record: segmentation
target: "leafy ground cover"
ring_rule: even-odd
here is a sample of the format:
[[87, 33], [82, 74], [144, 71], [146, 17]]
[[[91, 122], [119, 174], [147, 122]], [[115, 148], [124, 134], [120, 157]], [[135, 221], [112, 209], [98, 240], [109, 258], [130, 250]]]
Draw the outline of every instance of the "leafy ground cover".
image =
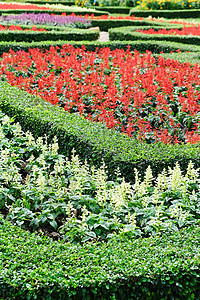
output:
[[45, 139], [39, 138], [35, 140], [29, 132], [24, 133], [18, 124], [13, 124], [10, 118], [1, 113], [0, 140], [0, 165], [1, 175], [0, 208], [8, 220], [19, 226], [33, 230], [39, 229], [52, 236], [63, 239], [69, 242], [82, 242], [99, 239], [103, 240], [108, 239], [116, 235], [121, 236], [127, 236], [131, 238], [144, 237], [158, 233], [171, 233], [176, 232], [180, 229], [192, 225], [198, 225], [200, 217], [199, 202], [199, 170], [194, 169], [192, 162], [189, 163], [186, 174], [183, 175], [178, 164], [172, 169], [164, 170], [157, 178], [153, 178], [150, 166], [146, 171], [144, 180], [140, 180], [139, 172], [135, 169], [135, 185], [125, 182], [118, 170], [116, 170], [116, 181], [109, 181], [106, 172], [106, 168], [104, 164], [98, 169], [90, 168], [87, 163], [81, 164], [78, 157], [73, 153], [71, 159], [58, 154], [58, 145], [55, 137], [54, 143], [48, 145]]
[[107, 48], [90, 52], [70, 46], [64, 46], [59, 50], [51, 47], [50, 51], [42, 51], [38, 49], [31, 49], [27, 52], [11, 52], [3, 54], [0, 64], [0, 75], [11, 84], [19, 87], [48, 101], [54, 105], [59, 105], [69, 112], [81, 115], [92, 121], [105, 122], [108, 128], [113, 128], [137, 139], [151, 143], [158, 141], [166, 143], [177, 143], [186, 142], [195, 143], [199, 142], [199, 96], [199, 65], [192, 66], [188, 63], [183, 64], [173, 60], [160, 57], [156, 60], [150, 52], [141, 55], [137, 50], [133, 54], [128, 50], [111, 50]]

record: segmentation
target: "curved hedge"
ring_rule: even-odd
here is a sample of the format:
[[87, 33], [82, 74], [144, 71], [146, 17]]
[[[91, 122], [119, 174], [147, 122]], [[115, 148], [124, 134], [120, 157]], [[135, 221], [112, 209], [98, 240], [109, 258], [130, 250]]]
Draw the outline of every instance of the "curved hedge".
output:
[[[147, 34], [135, 31], [138, 30], [138, 27], [130, 26], [128, 27], [113, 28], [109, 29], [109, 38], [111, 41], [114, 40], [128, 41], [139, 40], [151, 40], [168, 41], [181, 43], [188, 44], [200, 45], [200, 36], [184, 35], [178, 35], [152, 34]], [[150, 29], [150, 27], [144, 28], [144, 27], [141, 29]], [[167, 27], [167, 29], [173, 28], [175, 27]], [[180, 28], [180, 26], [176, 26], [176, 28]], [[152, 25], [151, 28], [154, 28]], [[157, 26], [155, 29], [158, 28]]]
[[14, 41], [18, 42], [47, 41], [54, 41], [63, 40], [67, 41], [74, 40], [78, 41], [87, 40], [97, 40], [99, 37], [99, 31], [95, 30], [75, 29], [68, 29], [67, 31], [59, 30], [61, 31], [56, 30], [56, 31], [7, 31], [0, 31], [0, 41]]
[[187, 18], [199, 18], [200, 14], [200, 10], [198, 9], [179, 10], [137, 10], [136, 8], [132, 8], [130, 11], [130, 16], [141, 17], [146, 17], [151, 16], [155, 18], [162, 17], [168, 19]]
[[1, 253], [0, 268], [0, 296], [7, 300], [18, 299], [71, 299], [80, 300], [84, 299], [103, 300], [111, 299], [126, 300], [174, 299], [178, 300], [187, 299], [200, 300], [199, 290], [200, 282], [199, 272], [200, 259], [199, 254], [200, 231], [199, 227], [180, 231], [171, 236], [161, 235], [145, 239], [128, 240], [121, 238], [115, 238], [106, 243], [92, 243], [74, 246], [68, 243], [56, 242], [45, 237], [39, 236], [20, 229], [3, 220], [0, 215], [0, 249]]
[[[84, 46], [87, 51], [94, 51], [98, 48], [108, 47], [112, 50], [117, 49], [122, 49], [126, 50], [128, 46], [132, 51], [136, 49], [142, 53], [148, 50], [154, 53], [158, 53], [162, 52], [169, 53], [172, 51], [177, 51], [179, 48], [183, 52], [188, 52], [188, 51], [196, 53], [200, 52], [200, 46], [190, 45], [179, 43], [163, 41], [158, 41], [154, 40], [150, 41], [110, 41], [106, 42], [94, 41], [71, 41], [67, 42], [58, 40], [59, 41], [50, 41], [34, 42], [30, 43], [26, 42], [0, 42], [0, 56], [5, 52], [7, 52], [11, 49], [15, 51], [23, 50], [27, 51], [31, 48], [49, 49], [52, 46], [56, 47], [56, 46], [60, 47], [65, 44], [70, 44], [74, 47], [80, 47]], [[192, 53], [191, 56], [192, 58]]]
[[177, 160], [184, 171], [191, 159], [195, 167], [200, 167], [200, 151], [199, 144], [182, 144], [168, 145], [161, 143], [151, 144], [141, 143], [134, 139], [107, 128], [105, 124], [91, 122], [82, 117], [71, 114], [65, 111], [61, 108], [50, 104], [23, 91], [4, 82], [0, 82], [0, 107], [2, 111], [10, 116], [15, 116], [15, 120], [19, 122], [24, 130], [30, 130], [36, 136], [43, 136], [46, 134], [50, 140], [56, 135], [58, 138], [59, 147], [64, 155], [70, 156], [73, 148], [83, 160], [87, 159], [90, 164], [99, 167], [102, 162], [102, 158], [105, 162], [111, 179], [118, 167], [126, 180], [133, 182], [135, 178], [133, 170], [136, 167], [143, 177], [148, 166], [151, 166], [154, 175], [158, 174], [165, 168], [169, 166], [173, 167]]
[[[29, 10], [28, 12], [31, 13], [37, 14], [42, 13], [48, 13], [46, 12], [57, 14], [65, 13], [67, 15], [71, 15], [74, 11], [74, 9], [72, 8], [68, 9], [56, 10], [48, 10], [50, 11], [45, 10], [45, 11], [41, 9], [42, 10]], [[106, 11], [91, 10], [87, 9], [81, 8], [79, 12], [77, 8], [76, 9], [75, 13], [78, 14], [84, 15], [87, 14], [92, 14], [95, 16], [108, 15], [110, 14]], [[10, 10], [2, 10], [0, 11], [0, 15], [7, 14], [18, 14], [27, 13], [27, 11], [26, 9], [21, 9], [17, 10], [13, 9], [8, 9]]]

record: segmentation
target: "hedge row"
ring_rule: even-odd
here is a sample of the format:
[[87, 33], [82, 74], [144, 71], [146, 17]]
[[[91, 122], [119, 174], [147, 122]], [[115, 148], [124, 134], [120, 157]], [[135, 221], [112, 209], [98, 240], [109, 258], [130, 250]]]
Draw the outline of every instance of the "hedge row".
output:
[[99, 167], [103, 159], [107, 166], [108, 174], [112, 177], [118, 167], [126, 180], [133, 182], [135, 177], [133, 170], [136, 167], [143, 177], [148, 166], [150, 165], [155, 176], [169, 166], [173, 167], [175, 162], [179, 162], [181, 168], [185, 170], [190, 160], [192, 160], [195, 167], [200, 167], [200, 149], [198, 144], [167, 145], [162, 143], [151, 144], [141, 143], [131, 138], [112, 129], [108, 130], [105, 124], [91, 122], [79, 116], [69, 113], [58, 107], [44, 101], [14, 87], [4, 82], [0, 82], [0, 107], [2, 111], [10, 116], [15, 116], [15, 120], [19, 122], [24, 130], [29, 130], [37, 137], [47, 135], [50, 142], [56, 134], [58, 138], [59, 147], [64, 155], [70, 156], [73, 148], [83, 160], [87, 159], [90, 164]]
[[23, 2], [27, 3], [44, 5], [46, 4], [50, 4], [54, 5], [55, 4], [64, 5], [68, 6], [76, 4], [75, 3], [75, 1], [52, 1], [54, 0], [46, 1], [41, 0], [37, 1], [39, 0], [36, 1], [32, 0], [34, 1], [30, 0], [31, 1], [27, 0]]
[[194, 53], [190, 52], [191, 53], [179, 53], [176, 52], [172, 53], [162, 53], [158, 55], [162, 55], [165, 59], [169, 58], [170, 59], [178, 60], [179, 62], [184, 63], [188, 62], [194, 65], [195, 64], [197, 63], [200, 64], [200, 56], [198, 52]]
[[182, 25], [172, 24], [164, 22], [157, 22], [149, 20], [123, 20], [125, 19], [120, 20], [110, 19], [100, 20], [96, 20], [92, 19], [91, 22], [92, 22], [92, 26], [96, 27], [97, 26], [103, 31], [108, 31], [108, 29], [113, 28], [121, 27], [126, 26], [139, 26], [137, 27], [146, 26], [150, 26], [169, 27], [173, 28], [179, 26], [181, 29]]
[[68, 41], [74, 40], [78, 41], [79, 40], [97, 40], [99, 37], [99, 31], [97, 30], [74, 29], [73, 29], [69, 29], [66, 31], [47, 31], [49, 32], [41, 31], [0, 31], [0, 41], [11, 41], [22, 42], [43, 41], [51, 41], [66, 40], [64, 41], [70, 40]]
[[[70, 9], [54, 10], [38, 10], [28, 10], [29, 13], [35, 13], [33, 14], [44, 13], [50, 13], [57, 14], [66, 13], [66, 15], [71, 15], [72, 13], [76, 13], [77, 15], [94, 14], [94, 16], [108, 15], [109, 13], [106, 11], [100, 11], [93, 9], [94, 10], [84, 8], [80, 8], [80, 10], [79, 11], [77, 7], [75, 12], [73, 8], [68, 8]], [[27, 10], [25, 9], [21, 9], [17, 10], [13, 9], [5, 10], [1, 9], [3, 10], [0, 10], [0, 15], [11, 14], [18, 14], [27, 13]]]
[[[77, 29], [88, 29], [86, 28], [76, 28], [70, 27], [67, 25], [64, 26], [60, 25], [61, 26], [57, 25], [56, 26], [54, 25], [38, 25], [40, 24], [33, 25], [35, 24], [30, 25], [18, 24], [13, 24], [9, 23], [11, 24], [3, 24], [3, 26], [8, 26], [8, 27], [13, 25], [15, 26], [19, 26], [23, 29], [29, 29], [29, 30], [33, 28], [31, 27], [36, 27], [38, 29], [45, 29], [47, 31], [66, 31], [66, 32]], [[88, 26], [91, 27], [91, 25]], [[87, 30], [86, 32], [88, 32]]]
[[19, 51], [21, 50], [28, 51], [29, 48], [35, 48], [48, 49], [52, 46], [56, 47], [56, 46], [60, 47], [65, 44], [70, 44], [74, 47], [79, 48], [85, 45], [86, 51], [94, 51], [98, 48], [108, 47], [112, 50], [118, 49], [122, 49], [126, 50], [129, 46], [132, 51], [136, 49], [138, 51], [142, 53], [148, 50], [154, 53], [158, 53], [162, 52], [169, 53], [172, 51], [176, 52], [179, 48], [183, 52], [191, 51], [189, 52], [195, 52], [195, 53], [200, 51], [200, 46], [191, 45], [187, 45], [179, 43], [160, 41], [153, 40], [151, 41], [110, 41], [106, 42], [94, 41], [93, 42], [87, 41], [71, 41], [67, 42], [58, 40], [59, 41], [50, 41], [34, 42], [30, 43], [26, 42], [0, 42], [0, 56], [5, 52], [9, 52], [10, 48], [14, 51]]
[[[146, 34], [139, 32], [135, 32], [135, 30], [138, 30], [138, 27], [132, 26], [133, 27], [128, 26], [130, 27], [113, 28], [109, 29], [109, 38], [111, 41], [114, 40], [128, 41], [139, 40], [161, 40], [174, 42], [187, 44], [200, 45], [200, 36], [184, 35], [170, 35], [160, 34], [156, 35], [150, 34]], [[154, 28], [153, 25], [151, 28]], [[145, 28], [142, 28], [142, 29], [146, 29]], [[167, 28], [170, 29], [170, 27]], [[146, 28], [147, 29], [149, 29], [150, 28]], [[156, 26], [155, 29], [157, 28]]]
[[146, 17], [151, 16], [155, 18], [164, 18], [168, 19], [185, 18], [199, 18], [200, 14], [200, 10], [198, 9], [179, 10], [137, 10], [136, 8], [132, 8], [130, 11], [130, 15], [132, 16], [139, 17]]
[[200, 262], [199, 253], [200, 231], [199, 227], [180, 231], [170, 236], [165, 235], [144, 239], [129, 240], [116, 238], [106, 243], [91, 243], [80, 246], [73, 246], [68, 243], [55, 242], [47, 238], [36, 235], [20, 229], [3, 220], [1, 215], [0, 220], [0, 249], [1, 253], [0, 270], [0, 296], [7, 300], [16, 299], [94, 299], [125, 299], [129, 300], [154, 299], [191, 299], [199, 300], [200, 272], [199, 266]]
[[[110, 19], [112, 20], [107, 19], [103, 20], [100, 20], [90, 19], [92, 27], [99, 27], [101, 31], [108, 31], [108, 29], [129, 26], [136, 26], [140, 27], [142, 26], [146, 26], [153, 27], [151, 26], [157, 27], [182, 28], [183, 26], [184, 25], [171, 24], [164, 22], [157, 22], [149, 20], [120, 20]], [[49, 25], [27, 25], [19, 24], [22, 28], [26, 29], [31, 28], [35, 26], [38, 28], [43, 28], [47, 30], [62, 30], [66, 29], [66, 26], [62, 26], [56, 25], [57, 26]]]
[[[96, 9], [99, 11], [106, 11], [110, 13], [117, 14], [115, 13], [124, 14], [129, 14], [132, 7], [128, 7], [122, 6], [123, 7], [117, 6], [95, 6], [95, 10]], [[92, 6], [91, 7], [92, 9]]]

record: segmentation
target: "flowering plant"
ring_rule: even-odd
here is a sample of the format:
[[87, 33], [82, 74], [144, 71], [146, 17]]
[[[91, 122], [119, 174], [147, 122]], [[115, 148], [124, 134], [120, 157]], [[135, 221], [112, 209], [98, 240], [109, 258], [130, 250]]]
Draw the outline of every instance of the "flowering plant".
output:
[[138, 1], [137, 2], [138, 6], [137, 7], [138, 9], [153, 10], [159, 10], [159, 9], [167, 10], [190, 9], [198, 9], [200, 6], [200, 4], [198, 0], [156, 0], [140, 0]]
[[94, 52], [90, 52], [68, 45], [64, 45], [61, 49], [53, 47], [49, 50], [29, 49], [29, 53], [23, 51], [4, 53], [0, 62], [0, 76], [8, 81], [9, 83], [41, 97], [54, 105], [58, 105], [71, 113], [78, 114], [94, 122], [104, 122], [108, 128], [113, 128], [136, 139], [150, 143], [155, 143], [159, 141], [166, 143], [198, 143], [200, 139], [200, 108], [199, 104], [200, 94], [200, 65], [191, 66], [190, 62], [184, 64], [171, 59], [160, 57], [156, 60], [149, 51], [141, 55], [138, 51], [131, 52], [117, 49], [112, 51], [108, 48], [98, 49]]
[[38, 28], [35, 26], [31, 27], [33, 28], [28, 29], [24, 29], [17, 25], [6, 26], [0, 25], [0, 31], [6, 30], [13, 31], [47, 31], [43, 28]]
[[151, 168], [147, 167], [143, 181], [135, 168], [135, 183], [132, 185], [124, 180], [118, 170], [116, 170], [116, 181], [109, 181], [107, 176], [106, 167], [103, 162], [99, 169], [89, 168], [87, 162], [81, 163], [77, 155], [73, 152], [70, 160], [62, 155], [58, 154], [58, 145], [56, 137], [52, 144], [47, 144], [46, 137], [35, 140], [30, 132], [23, 132], [19, 124], [12, 124], [12, 120], [8, 117], [0, 114], [0, 212], [6, 213], [6, 218], [15, 224], [24, 228], [46, 232], [47, 227], [49, 235], [53, 232], [58, 237], [74, 243], [95, 240], [106, 240], [115, 235], [127, 236], [131, 238], [146, 237], [161, 232], [176, 233], [179, 229], [193, 225], [199, 226], [200, 213], [199, 212], [200, 204], [198, 200], [200, 195], [199, 176], [199, 170], [195, 169], [191, 161], [184, 176], [178, 164], [172, 168], [162, 171], [156, 179], [153, 178]]
[[187, 27], [185, 26], [181, 29], [174, 28], [172, 29], [157, 29], [159, 30], [151, 29], [147, 29], [145, 30], [139, 29], [135, 31], [138, 32], [146, 34], [153, 34], [176, 35], [190, 35], [199, 36], [200, 34], [200, 27], [198, 24], [197, 27]]
[[41, 6], [33, 4], [17, 3], [8, 3], [0, 2], [0, 10], [18, 10], [22, 9], [31, 10], [51, 10], [51, 8], [47, 6]]
[[61, 26], [82, 27], [89, 27], [91, 24], [90, 20], [86, 20], [86, 18], [80, 16], [76, 16], [73, 12], [72, 14], [67, 16], [63, 14], [59, 15], [44, 13], [35, 14], [33, 13], [24, 13], [20, 14], [12, 14], [4, 16], [0, 16], [0, 21], [4, 24], [15, 24], [20, 25], [18, 24], [33, 25], [52, 25]]

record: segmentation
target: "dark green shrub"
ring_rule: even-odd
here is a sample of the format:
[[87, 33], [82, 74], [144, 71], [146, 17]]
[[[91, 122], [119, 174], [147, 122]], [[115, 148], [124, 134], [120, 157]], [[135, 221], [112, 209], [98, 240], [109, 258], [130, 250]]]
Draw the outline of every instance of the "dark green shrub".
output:
[[136, 17], [146, 17], [150, 16], [156, 18], [160, 17], [159, 18], [163, 17], [167, 19], [187, 18], [199, 18], [200, 12], [200, 10], [199, 9], [177, 10], [138, 10], [135, 8], [134, 8], [130, 10], [130, 14], [131, 16], [133, 15]]
[[[185, 35], [173, 35], [157, 34], [159, 35], [153, 34], [145, 34], [138, 32], [135, 31], [138, 30], [138, 27], [130, 26], [129, 27], [113, 28], [109, 29], [109, 39], [112, 40], [130, 41], [137, 40], [159, 40], [175, 42], [180, 43], [189, 44], [200, 45], [200, 38], [199, 36]], [[149, 29], [151, 28], [147, 28], [145, 29]], [[170, 28], [169, 26], [168, 29]]]
[[87, 51], [94, 51], [98, 48], [108, 47], [112, 50], [117, 49], [122, 49], [126, 50], [130, 46], [130, 50], [134, 51], [135, 49], [142, 53], [144, 53], [147, 49], [153, 53], [158, 53], [162, 52], [169, 53], [172, 51], [176, 52], [179, 48], [183, 53], [188, 51], [197, 53], [200, 51], [200, 47], [198, 46], [186, 44], [172, 42], [151, 40], [149, 41], [110, 41], [106, 42], [94, 41], [71, 41], [67, 42], [58, 40], [59, 41], [50, 41], [34, 42], [30, 43], [26, 42], [0, 42], [0, 54], [1, 56], [4, 52], [8, 52], [11, 48], [14, 51], [22, 50], [27, 51], [31, 48], [35, 48], [48, 49], [52, 46], [56, 47], [56, 46], [60, 47], [65, 44], [70, 44], [77, 48], [81, 48], [84, 45]]
[[200, 300], [199, 289], [200, 284], [199, 273], [199, 248], [200, 234], [199, 227], [183, 230], [171, 236], [159, 235], [146, 239], [129, 240], [121, 238], [116, 238], [106, 243], [92, 243], [74, 246], [60, 242], [55, 242], [47, 238], [26, 232], [4, 221], [1, 216], [0, 223], [0, 249], [1, 253], [0, 268], [0, 296], [6, 299], [92, 299], [100, 299], [104, 300], [111, 299], [124, 300], [159, 299], [168, 300], [177, 299]]
[[134, 168], [136, 167], [142, 176], [150, 164], [154, 175], [158, 174], [165, 168], [169, 166], [173, 167], [177, 160], [184, 171], [190, 160], [192, 160], [195, 167], [200, 167], [200, 149], [198, 144], [167, 145], [162, 143], [153, 144], [139, 143], [135, 140], [128, 137], [113, 130], [108, 130], [104, 124], [91, 122], [83, 118], [66, 112], [62, 109], [45, 102], [39, 98], [32, 96], [26, 92], [22, 91], [3, 82], [0, 82], [0, 106], [1, 110], [10, 116], [15, 116], [15, 120], [19, 122], [24, 130], [29, 130], [37, 136], [44, 136], [46, 133], [50, 141], [56, 135], [58, 138], [59, 146], [63, 154], [70, 156], [72, 149], [75, 149], [77, 153], [84, 161], [86, 158], [91, 165], [101, 166], [102, 158], [106, 164], [108, 172], [111, 178], [118, 167], [125, 178], [132, 183], [134, 180]]
[[99, 36], [99, 31], [94, 30], [74, 29], [69, 29], [65, 32], [66, 31], [50, 31], [46, 32], [32, 31], [0, 31], [0, 41], [10, 41], [23, 42], [42, 41], [47, 40], [45, 41], [53, 40], [51, 41], [66, 40], [64, 41], [71, 40], [97, 40]]

